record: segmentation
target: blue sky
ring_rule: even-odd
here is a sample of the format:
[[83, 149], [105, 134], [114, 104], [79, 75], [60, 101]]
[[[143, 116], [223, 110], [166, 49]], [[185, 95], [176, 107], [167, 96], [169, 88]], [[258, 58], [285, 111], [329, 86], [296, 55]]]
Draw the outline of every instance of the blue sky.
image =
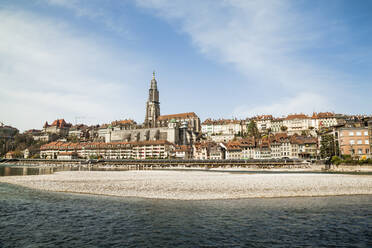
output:
[[40, 128], [46, 120], [51, 121], [59, 117], [73, 123], [77, 120], [89, 124], [107, 123], [119, 119], [131, 118], [140, 123], [144, 120], [146, 98], [153, 70], [156, 70], [161, 102], [161, 114], [170, 114], [195, 111], [202, 120], [206, 118], [244, 118], [260, 114], [271, 114], [278, 116], [294, 113], [305, 113], [310, 114], [314, 111], [333, 111], [339, 113], [372, 114], [372, 1], [287, 1], [207, 0], [203, 1], [163, 0], [59, 0], [11, 1], [2, 0], [0, 6], [0, 121], [22, 129]]

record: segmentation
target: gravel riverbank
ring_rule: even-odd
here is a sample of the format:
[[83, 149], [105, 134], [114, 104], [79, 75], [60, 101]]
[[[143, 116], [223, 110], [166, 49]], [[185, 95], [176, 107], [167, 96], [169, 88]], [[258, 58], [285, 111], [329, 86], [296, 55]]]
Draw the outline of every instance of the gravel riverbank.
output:
[[71, 171], [59, 172], [51, 175], [19, 176], [0, 177], [0, 182], [9, 183], [36, 189], [59, 192], [97, 194], [126, 197], [139, 197], [165, 199], [194, 200], [215, 199], [230, 199], [260, 197], [279, 197], [312, 196], [347, 195], [360, 194], [372, 194], [372, 176], [368, 175], [315, 174], [245, 174], [199, 171], [124, 171], [120, 172], [98, 171]]

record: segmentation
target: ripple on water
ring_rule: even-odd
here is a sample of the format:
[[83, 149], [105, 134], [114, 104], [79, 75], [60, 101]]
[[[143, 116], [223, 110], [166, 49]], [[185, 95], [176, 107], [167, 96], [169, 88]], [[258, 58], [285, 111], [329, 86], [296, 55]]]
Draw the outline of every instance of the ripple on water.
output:
[[255, 199], [200, 201], [180, 201], [96, 196], [41, 192], [0, 183], [0, 247], [204, 247], [241, 247], [245, 246], [258, 247], [324, 247], [328, 246], [341, 247], [369, 247], [371, 243], [372, 217], [372, 195], [355, 196]]

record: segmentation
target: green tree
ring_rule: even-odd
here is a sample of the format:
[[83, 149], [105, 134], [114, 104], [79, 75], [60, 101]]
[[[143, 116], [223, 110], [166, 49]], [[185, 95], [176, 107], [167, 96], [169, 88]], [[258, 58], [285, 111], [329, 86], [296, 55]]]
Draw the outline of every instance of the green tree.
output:
[[331, 158], [336, 155], [339, 154], [338, 149], [338, 148], [335, 141], [334, 136], [333, 134], [325, 134], [321, 136], [320, 150], [320, 154], [321, 158]]
[[304, 130], [301, 132], [301, 136], [308, 136], [308, 132]]
[[286, 126], [281, 126], [280, 128], [282, 132], [283, 132], [287, 131], [288, 127]]
[[331, 160], [332, 164], [338, 165], [342, 163], [342, 159], [341, 158], [337, 156], [333, 156]]
[[261, 135], [258, 129], [255, 121], [251, 120], [249, 124], [247, 126], [247, 135], [251, 137], [254, 137], [256, 139], [260, 139], [261, 137]]

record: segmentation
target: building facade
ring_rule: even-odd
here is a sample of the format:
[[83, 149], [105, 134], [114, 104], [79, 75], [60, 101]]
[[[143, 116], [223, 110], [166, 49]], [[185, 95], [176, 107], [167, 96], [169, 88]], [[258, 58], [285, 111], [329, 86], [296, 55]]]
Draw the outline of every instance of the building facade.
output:
[[366, 158], [370, 157], [371, 153], [370, 136], [368, 129], [368, 127], [344, 127], [339, 129], [338, 133], [339, 137], [339, 146], [341, 155], [349, 155], [355, 158]]
[[74, 157], [68, 157], [76, 154], [76, 157], [87, 159], [92, 158], [115, 159], [148, 159], [152, 158], [161, 159], [168, 158], [173, 150], [174, 152], [174, 145], [165, 140], [160, 140], [156, 141], [128, 142], [113, 142], [109, 143], [99, 142], [79, 143], [65, 142], [51, 142], [40, 147], [40, 157], [47, 159], [65, 159], [76, 158]]

